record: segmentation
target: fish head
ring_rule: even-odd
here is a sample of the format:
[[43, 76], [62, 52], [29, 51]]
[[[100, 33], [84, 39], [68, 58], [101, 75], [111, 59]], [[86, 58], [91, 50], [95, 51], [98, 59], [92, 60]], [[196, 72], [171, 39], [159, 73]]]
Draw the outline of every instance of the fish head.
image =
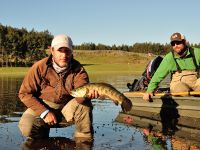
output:
[[86, 97], [88, 90], [89, 89], [85, 88], [79, 87], [81, 88], [73, 89], [70, 93], [70, 95], [74, 97]]
[[131, 99], [130, 101], [127, 97], [126, 99], [124, 99], [121, 105], [121, 109], [122, 107], [123, 112], [127, 112], [131, 110], [132, 108], [132, 104]]

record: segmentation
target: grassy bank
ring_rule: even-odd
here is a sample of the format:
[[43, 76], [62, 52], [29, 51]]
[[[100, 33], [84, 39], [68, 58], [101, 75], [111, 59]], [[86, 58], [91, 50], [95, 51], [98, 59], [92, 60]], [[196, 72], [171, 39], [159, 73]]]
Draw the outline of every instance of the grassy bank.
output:
[[[78, 50], [80, 51], [74, 51], [74, 58], [81, 62], [82, 63], [89, 74], [137, 74], [142, 73], [148, 61], [154, 57], [149, 57], [148, 55], [136, 53], [120, 51], [84, 51]], [[29, 68], [27, 67], [8, 67], [10, 68], [3, 67], [5, 68], [0, 68], [0, 75], [3, 76], [22, 76], [26, 73]]]
[[141, 73], [144, 69], [149, 60], [153, 58], [148, 56], [148, 55], [136, 53], [120, 51], [75, 51], [74, 56], [75, 58], [81, 62], [89, 73], [91, 73], [96, 74], [94, 73], [101, 74], [107, 73], [112, 74], [130, 74]]
[[27, 67], [4, 67], [2, 68], [1, 66], [0, 71], [0, 76], [7, 76], [20, 77], [25, 75], [29, 68]]

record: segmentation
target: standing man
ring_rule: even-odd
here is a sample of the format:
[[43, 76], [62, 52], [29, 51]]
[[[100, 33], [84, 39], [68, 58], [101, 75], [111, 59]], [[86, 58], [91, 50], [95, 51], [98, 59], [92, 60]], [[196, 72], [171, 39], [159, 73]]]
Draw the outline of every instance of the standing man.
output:
[[155, 73], [149, 84], [146, 92], [143, 96], [144, 101], [145, 100], [150, 100], [151, 96], [153, 96], [153, 93], [158, 86], [158, 85], [170, 72], [172, 75], [172, 79], [170, 85], [170, 91], [173, 92], [181, 92], [196, 91], [200, 91], [199, 67], [200, 65], [200, 49], [198, 48], [193, 48], [189, 46], [184, 35], [180, 33], [176, 32], [171, 35], [170, 39], [171, 41], [172, 51], [167, 54], [162, 61], [159, 67]]
[[72, 42], [71, 38], [66, 35], [62, 34], [54, 37], [52, 41], [50, 49], [51, 53], [49, 57], [43, 59], [35, 63], [30, 69], [24, 79], [19, 92], [19, 97], [23, 103], [29, 108], [24, 112], [19, 122], [19, 128], [24, 136], [29, 137], [33, 139], [48, 138], [49, 134], [50, 128], [58, 126], [63, 117], [67, 122], [74, 122], [76, 127], [74, 137], [76, 138], [74, 139], [81, 138], [93, 139], [92, 116], [92, 105], [90, 100], [99, 96], [96, 90], [90, 93], [88, 98], [73, 98], [69, 93], [72, 89], [77, 88], [86, 84], [89, 83], [88, 75], [81, 64], [73, 58], [73, 54]]

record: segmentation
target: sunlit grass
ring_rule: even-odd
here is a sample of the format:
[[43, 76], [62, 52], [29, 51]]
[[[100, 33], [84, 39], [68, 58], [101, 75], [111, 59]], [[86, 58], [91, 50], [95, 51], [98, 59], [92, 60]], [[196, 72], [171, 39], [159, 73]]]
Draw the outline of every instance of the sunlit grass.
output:
[[[88, 73], [89, 74], [138, 74], [142, 72], [146, 66], [147, 62], [152, 58], [147, 56], [147, 55], [137, 53], [133, 53], [120, 51], [74, 51], [74, 58], [77, 59], [80, 63], [84, 65], [84, 67]], [[28, 67], [5, 67], [1, 68], [0, 66], [0, 76], [24, 76], [28, 70], [30, 68]]]
[[84, 67], [89, 74], [106, 74], [104, 73], [113, 74], [132, 74], [139, 73], [143, 70], [143, 66], [139, 65], [127, 64], [94, 64], [92, 65], [84, 66]]
[[144, 54], [127, 52], [121, 51], [75, 51], [74, 56], [76, 59], [82, 63], [89, 74], [137, 74], [143, 72], [144, 68], [145, 68], [147, 63], [153, 57], [148, 57], [148, 56]]
[[23, 76], [24, 76], [28, 70], [30, 68], [28, 67], [0, 67], [0, 76], [11, 76], [15, 77], [20, 76], [18, 77]]

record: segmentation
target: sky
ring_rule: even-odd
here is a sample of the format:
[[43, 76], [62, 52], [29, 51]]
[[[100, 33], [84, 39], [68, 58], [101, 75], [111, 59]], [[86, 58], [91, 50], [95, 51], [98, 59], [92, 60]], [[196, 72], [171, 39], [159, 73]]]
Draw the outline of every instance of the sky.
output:
[[109, 45], [123, 45], [121, 44], [132, 45], [138, 42], [138, 43], [149, 42], [166, 44], [170, 42], [170, 35], [175, 32], [180, 32], [185, 35], [186, 39], [191, 43], [200, 43], [200, 0], [0, 0], [0, 23], [3, 25], [19, 28], [25, 28], [29, 31], [33, 29], [38, 32], [48, 30], [53, 35], [62, 34], [62, 33], [66, 34], [72, 38], [74, 45], [85, 43], [93, 43], [97, 44], [99, 43]]

